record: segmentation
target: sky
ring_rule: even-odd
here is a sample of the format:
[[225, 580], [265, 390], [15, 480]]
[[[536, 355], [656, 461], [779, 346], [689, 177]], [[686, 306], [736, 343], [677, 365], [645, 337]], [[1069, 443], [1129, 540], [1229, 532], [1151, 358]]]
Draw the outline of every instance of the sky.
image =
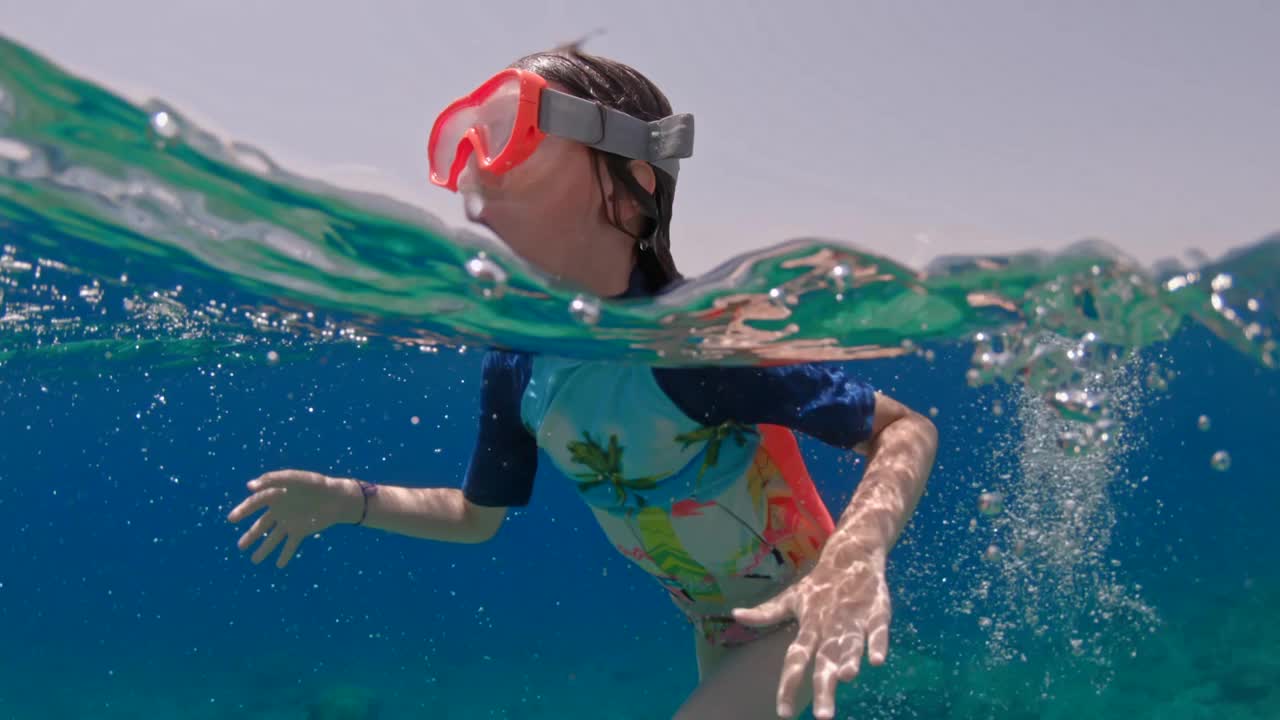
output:
[[1190, 2], [1179, 0], [789, 2], [544, 0], [474, 2], [282, 0], [159, 1], [0, 0], [0, 33], [136, 101], [160, 97], [222, 136], [255, 144], [292, 171], [409, 201], [456, 225], [465, 222], [460, 200], [426, 181], [425, 141], [436, 112], [518, 57], [598, 31], [584, 49], [626, 62], [656, 81], [679, 111], [696, 115], [695, 156], [683, 162], [672, 225], [674, 258], [685, 274], [698, 274], [740, 253], [803, 236], [839, 241], [919, 267], [938, 255], [1055, 251], [1084, 239], [1103, 239], [1144, 264], [1200, 251], [1211, 258], [1280, 230], [1280, 3], [1269, 0]]

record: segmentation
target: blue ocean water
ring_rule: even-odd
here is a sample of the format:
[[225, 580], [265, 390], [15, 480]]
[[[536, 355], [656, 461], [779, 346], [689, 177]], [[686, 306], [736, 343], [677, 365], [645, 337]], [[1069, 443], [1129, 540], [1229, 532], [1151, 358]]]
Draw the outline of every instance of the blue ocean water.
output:
[[[238, 531], [223, 520], [248, 478], [271, 468], [296, 467], [408, 485], [457, 484], [473, 438], [477, 353], [422, 355], [339, 347], [313, 351], [296, 362], [219, 369], [216, 357], [192, 369], [147, 371], [124, 368], [97, 377], [4, 375], [0, 499], [8, 541], [1, 573], [0, 716], [18, 718], [297, 718], [327, 693], [342, 687], [377, 698], [384, 717], [668, 717], [696, 681], [690, 633], [662, 590], [610, 549], [564, 479], [542, 474], [532, 502], [484, 546], [451, 546], [340, 526], [309, 540], [287, 569], [252, 565], [234, 547]], [[1015, 419], [989, 414], [993, 400], [1013, 405], [1008, 388], [968, 389], [953, 381], [966, 368], [967, 354], [945, 349], [930, 363], [914, 358], [855, 363], [849, 367], [915, 407], [935, 407], [942, 445], [929, 491], [890, 563], [896, 605], [891, 662], [840, 694], [841, 717], [1075, 717], [1084, 706], [1096, 717], [1271, 717], [1277, 706], [1280, 588], [1273, 520], [1280, 494], [1269, 467], [1280, 381], [1201, 332], [1189, 329], [1161, 349], [1178, 373], [1165, 394], [1144, 400], [1137, 429], [1146, 447], [1112, 468], [1106, 486], [1116, 517], [1106, 563], [1160, 617], [1152, 624], [1096, 598], [1078, 612], [1116, 611], [1112, 622], [1057, 616], [1046, 637], [1015, 639], [1028, 656], [1000, 662], [978, 620], [1007, 612], [973, 589], [976, 581], [1000, 575], [980, 561], [989, 534], [968, 531], [976, 490], [992, 482], [990, 461]], [[805, 440], [813, 474], [833, 508], [848, 499], [858, 472], [842, 454]], [[1071, 636], [1097, 624], [1100, 657], [1071, 655]], [[1078, 582], [1100, 593], [1113, 579], [1087, 563], [1072, 570]], [[1016, 589], [1010, 617], [1043, 601]], [[1231, 468], [1215, 472], [1209, 458], [1219, 449], [1231, 453]], [[1201, 413], [1212, 418], [1208, 432], [1196, 428]]]
[[[429, 225], [411, 238], [394, 218], [347, 214], [340, 199], [318, 200], [274, 177], [267, 199], [217, 194], [238, 177], [185, 145], [159, 142], [152, 157], [130, 154], [127, 107], [54, 68], [14, 69], [37, 60], [6, 44], [0, 124], [0, 292], [0, 521], [0, 719], [668, 718], [696, 683], [692, 633], [660, 587], [610, 548], [567, 480], [541, 469], [531, 505], [512, 514], [494, 541], [480, 545], [446, 545], [342, 526], [308, 539], [287, 569], [252, 564], [234, 545], [242, 530], [224, 520], [254, 475], [287, 466], [402, 485], [457, 486], [473, 445], [482, 341], [559, 343], [597, 354], [619, 353], [636, 336], [664, 347], [660, 318], [709, 306], [715, 292], [791, 285], [783, 263], [753, 270], [746, 285], [707, 287], [682, 308], [605, 309], [598, 324], [547, 312], [534, 295], [506, 299], [505, 316], [483, 300], [494, 287], [542, 289], [562, 308], [562, 298], [510, 266], [505, 280], [463, 269], [474, 248], [456, 249]], [[889, 562], [894, 614], [889, 662], [840, 690], [841, 718], [1280, 718], [1280, 543], [1270, 536], [1280, 497], [1271, 463], [1280, 380], [1272, 365], [1277, 240], [1271, 239], [1230, 272], [1252, 304], [1230, 297], [1222, 271], [1172, 272], [1131, 286], [1163, 290], [1137, 298], [1102, 282], [1076, 294], [1083, 311], [1018, 339], [1036, 352], [989, 360], [972, 328], [1033, 317], [1018, 305], [1054, 309], [1061, 285], [1083, 287], [1071, 257], [1026, 269], [1004, 258], [980, 285], [1014, 309], [995, 317], [973, 294], [972, 275], [936, 273], [915, 316], [931, 318], [932, 328], [853, 322], [869, 306], [901, 310], [902, 275], [853, 289], [826, 325], [796, 309], [789, 352], [833, 361], [935, 419], [942, 443], [927, 494]], [[802, 438], [809, 468], [830, 508], [844, 507], [862, 470], [857, 457]], [[1051, 348], [1096, 332], [1118, 355], [1064, 374]], [[1054, 401], [1056, 384], [1105, 396], [1111, 427], [1067, 417], [1080, 403]], [[185, 242], [175, 218], [219, 228], [227, 250]], [[1191, 310], [1170, 288], [1191, 277], [1216, 286]], [[376, 231], [388, 254], [371, 259], [354, 233], [328, 232], [349, 225]], [[950, 321], [947, 287], [965, 285], [971, 313]], [[1128, 277], [1092, 256], [1082, 265], [1084, 277]], [[156, 114], [139, 111], [141, 143], [153, 147]], [[191, 211], [197, 195], [219, 221], [241, 223], [231, 230]], [[86, 155], [93, 132], [122, 143]], [[373, 275], [406, 279], [379, 296]], [[821, 298], [797, 290], [799, 308], [820, 306]], [[854, 267], [891, 265], [851, 252]], [[179, 210], [164, 210], [164, 187], [181, 199]], [[831, 246], [805, 245], [790, 257], [826, 252]], [[269, 228], [296, 230], [296, 246]], [[285, 281], [253, 273], [269, 264]]]

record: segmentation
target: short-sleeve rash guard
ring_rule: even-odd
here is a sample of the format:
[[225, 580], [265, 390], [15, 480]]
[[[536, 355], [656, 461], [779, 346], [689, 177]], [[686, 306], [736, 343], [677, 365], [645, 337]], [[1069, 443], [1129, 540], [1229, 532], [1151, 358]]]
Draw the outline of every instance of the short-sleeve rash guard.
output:
[[[651, 370], [659, 388], [690, 420], [709, 426], [729, 421], [784, 426], [834, 446], [850, 448], [870, 437], [876, 404], [874, 388], [867, 383], [849, 378], [840, 367], [827, 362], [764, 367], [724, 366], [688, 367], [656, 367]], [[521, 419], [521, 403], [532, 373], [532, 357], [520, 351], [490, 350], [484, 358], [477, 441], [463, 483], [464, 496], [474, 504], [488, 506], [521, 506], [529, 504], [539, 451], [534, 435]]]

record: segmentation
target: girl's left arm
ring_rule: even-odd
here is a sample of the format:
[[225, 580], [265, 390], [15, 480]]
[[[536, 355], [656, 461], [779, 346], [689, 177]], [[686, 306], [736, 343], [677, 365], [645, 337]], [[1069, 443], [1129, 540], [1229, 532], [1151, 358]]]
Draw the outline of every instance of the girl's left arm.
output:
[[853, 449], [867, 456], [867, 466], [862, 479], [847, 506], [837, 520], [835, 532], [829, 540], [824, 555], [850, 553], [850, 560], [865, 556], [866, 551], [875, 550], [887, 554], [896, 542], [922, 495], [935, 459], [938, 442], [937, 429], [929, 419], [884, 394], [877, 392], [871, 436]]
[[[937, 432], [932, 422], [891, 398], [875, 392], [873, 410], [863, 408], [856, 436], [868, 435], [853, 448], [867, 456], [868, 463], [862, 479], [811, 570], [780, 593], [755, 607], [734, 609], [733, 618], [748, 625], [769, 626], [794, 618], [799, 624], [798, 635], [788, 648], [779, 680], [776, 711], [780, 717], [792, 717], [802, 682], [812, 667], [813, 717], [834, 718], [836, 684], [853, 680], [858, 674], [864, 649], [872, 665], [884, 664], [888, 649], [891, 598], [885, 577], [886, 560], [922, 495], [937, 452]], [[865, 423], [868, 414], [872, 415], [869, 433]]]

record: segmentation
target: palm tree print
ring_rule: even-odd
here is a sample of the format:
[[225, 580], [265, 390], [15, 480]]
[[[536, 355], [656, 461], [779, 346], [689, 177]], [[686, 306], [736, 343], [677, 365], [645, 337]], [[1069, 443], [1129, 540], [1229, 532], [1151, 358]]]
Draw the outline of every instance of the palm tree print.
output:
[[703, 462], [698, 474], [698, 481], [702, 478], [705, 472], [717, 464], [722, 443], [728, 439], [733, 439], [739, 448], [744, 446], [748, 436], [754, 436], [758, 433], [754, 426], [734, 421], [727, 421], [715, 426], [707, 426], [688, 432], [677, 435], [675, 439], [683, 444], [685, 449], [696, 443], [706, 443], [706, 450]]
[[619, 445], [616, 434], [610, 435], [607, 449], [603, 446], [586, 431], [582, 432], [584, 440], [569, 442], [567, 448], [570, 452], [572, 462], [586, 467], [588, 471], [573, 473], [579, 481], [579, 490], [585, 492], [605, 484], [612, 486], [617, 504], [625, 505], [630, 497], [634, 498], [635, 504], [643, 509], [646, 499], [637, 491], [652, 490], [665, 475], [661, 474], [629, 479], [624, 478], [622, 466], [623, 447]]

